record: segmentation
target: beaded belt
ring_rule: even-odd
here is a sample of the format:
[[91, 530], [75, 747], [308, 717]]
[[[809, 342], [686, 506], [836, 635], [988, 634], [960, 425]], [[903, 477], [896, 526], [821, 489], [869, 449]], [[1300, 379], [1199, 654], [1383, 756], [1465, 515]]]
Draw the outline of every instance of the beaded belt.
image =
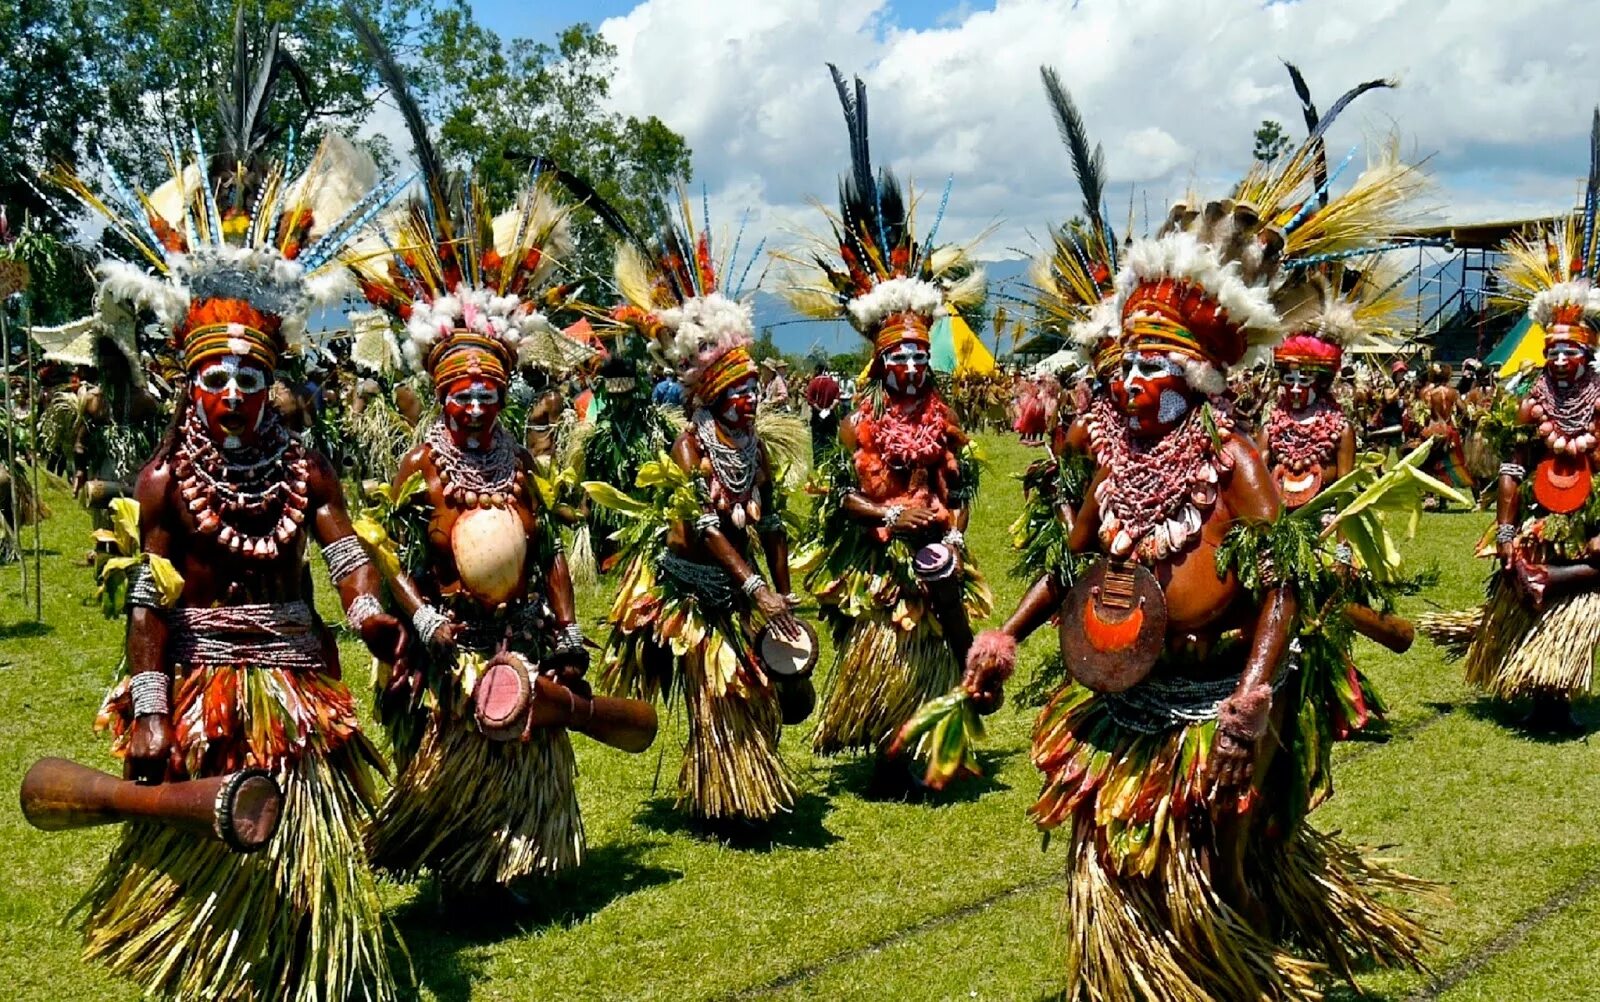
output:
[[661, 554], [657, 561], [657, 569], [660, 574], [671, 578], [686, 588], [699, 600], [716, 607], [731, 608], [734, 598], [734, 581], [725, 569], [718, 565], [703, 564], [682, 558], [668, 552]]
[[311, 609], [303, 600], [283, 603], [255, 604], [209, 608], [178, 608], [168, 616], [171, 627], [170, 650], [173, 661], [190, 666], [222, 666], [243, 665], [294, 670], [325, 668], [321, 639], [313, 629], [315, 620]]

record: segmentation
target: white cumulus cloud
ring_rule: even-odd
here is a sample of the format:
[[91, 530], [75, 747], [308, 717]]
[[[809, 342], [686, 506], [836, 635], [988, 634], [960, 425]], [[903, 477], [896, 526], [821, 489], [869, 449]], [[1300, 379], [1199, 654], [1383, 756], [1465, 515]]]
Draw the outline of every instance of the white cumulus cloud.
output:
[[1334, 158], [1367, 138], [1398, 129], [1408, 156], [1428, 156], [1442, 216], [1465, 221], [1570, 207], [1585, 167], [1589, 118], [1600, 91], [1600, 33], [1600, 4], [1590, 0], [1312, 0], [1267, 4], [1252, 0], [1002, 0], [984, 9], [952, 0], [937, 26], [913, 30], [900, 26], [886, 0], [647, 0], [600, 29], [620, 49], [612, 95], [619, 111], [655, 115], [686, 136], [694, 151], [695, 181], [709, 187], [715, 213], [729, 226], [749, 207], [753, 229], [781, 244], [792, 227], [816, 228], [823, 219], [808, 199], [834, 200], [839, 172], [847, 166], [846, 133], [825, 61], [867, 81], [874, 160], [912, 178], [934, 202], [950, 174], [955, 182], [940, 238], [967, 239], [998, 222], [982, 256], [1009, 257], [1049, 224], [1074, 213], [1080, 200], [1039, 83], [1040, 64], [1056, 66], [1106, 153], [1114, 217], [1163, 213], [1165, 203], [1192, 188], [1202, 195], [1220, 192], [1249, 166], [1253, 132], [1263, 119], [1277, 119], [1293, 137], [1303, 133], [1299, 107], [1280, 59], [1300, 65], [1321, 108], [1359, 80], [1395, 76], [1400, 89], [1366, 94], [1329, 136]]

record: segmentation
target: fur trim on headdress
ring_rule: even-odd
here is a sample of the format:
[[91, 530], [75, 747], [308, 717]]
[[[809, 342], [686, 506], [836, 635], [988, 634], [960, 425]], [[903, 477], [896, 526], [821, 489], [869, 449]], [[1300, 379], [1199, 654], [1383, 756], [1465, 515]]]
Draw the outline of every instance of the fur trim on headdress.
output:
[[1580, 279], [1556, 284], [1534, 295], [1528, 306], [1528, 316], [1549, 334], [1553, 328], [1582, 324], [1593, 330], [1600, 330], [1600, 291], [1587, 280]]
[[660, 311], [655, 317], [670, 334], [670, 338], [652, 339], [650, 343], [652, 354], [674, 368], [687, 388], [694, 389], [709, 367], [731, 349], [747, 345], [752, 342], [753, 312], [751, 305], [726, 298], [719, 293], [686, 299], [680, 306]]
[[915, 313], [929, 320], [943, 307], [944, 294], [938, 285], [915, 278], [895, 277], [876, 283], [869, 292], [850, 301], [847, 308], [852, 323], [859, 331], [870, 332], [887, 317], [899, 313]]
[[1125, 302], [1138, 285], [1168, 278], [1199, 287], [1226, 312], [1229, 322], [1246, 332], [1246, 343], [1258, 343], [1274, 338], [1280, 330], [1267, 285], [1245, 282], [1238, 259], [1224, 261], [1215, 246], [1188, 232], [1179, 232], [1153, 240], [1147, 239], [1134, 242], [1128, 250], [1126, 264], [1117, 279], [1117, 290], [1120, 300]]

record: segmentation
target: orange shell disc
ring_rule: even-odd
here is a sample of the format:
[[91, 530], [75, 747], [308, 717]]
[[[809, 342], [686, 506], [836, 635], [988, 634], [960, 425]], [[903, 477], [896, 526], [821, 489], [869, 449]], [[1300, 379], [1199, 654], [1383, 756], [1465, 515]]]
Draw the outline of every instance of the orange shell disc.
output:
[[1315, 465], [1302, 474], [1291, 473], [1284, 465], [1280, 464], [1274, 468], [1274, 477], [1278, 484], [1283, 501], [1290, 510], [1297, 509], [1310, 501], [1319, 493], [1323, 486], [1322, 468], [1320, 464]]
[[1590, 495], [1592, 474], [1588, 456], [1555, 455], [1544, 459], [1535, 470], [1533, 488], [1535, 498], [1546, 510], [1558, 514], [1566, 514], [1576, 511], [1584, 505]]

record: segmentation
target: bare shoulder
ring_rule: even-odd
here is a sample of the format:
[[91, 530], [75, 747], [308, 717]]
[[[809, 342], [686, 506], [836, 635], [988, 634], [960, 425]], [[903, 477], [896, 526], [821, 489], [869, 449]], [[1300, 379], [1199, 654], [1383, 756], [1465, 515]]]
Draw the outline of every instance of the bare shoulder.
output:
[[1222, 444], [1222, 452], [1230, 461], [1231, 468], [1225, 478], [1223, 492], [1230, 510], [1240, 517], [1248, 520], [1271, 521], [1277, 518], [1282, 506], [1280, 498], [1268, 472], [1264, 458], [1254, 442], [1241, 434], [1230, 432]]

